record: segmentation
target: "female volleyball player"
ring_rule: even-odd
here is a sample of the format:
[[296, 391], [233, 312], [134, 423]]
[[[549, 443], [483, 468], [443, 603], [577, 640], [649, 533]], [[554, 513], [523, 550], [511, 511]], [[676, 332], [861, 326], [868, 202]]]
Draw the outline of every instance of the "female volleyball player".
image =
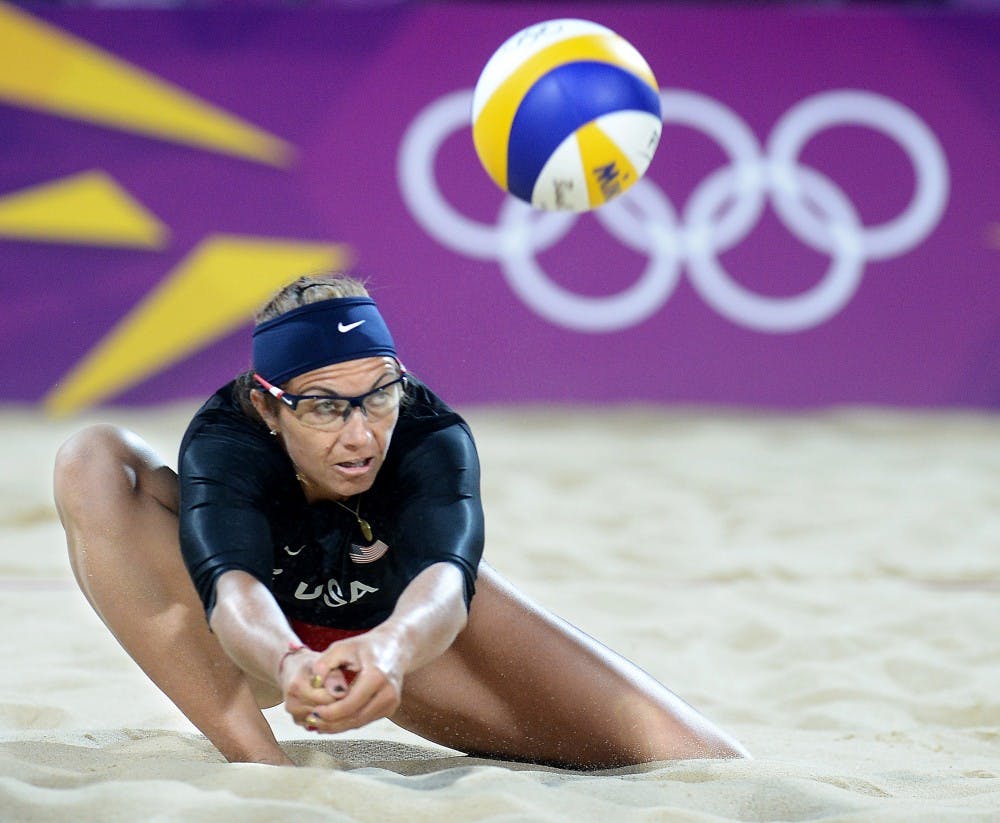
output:
[[253, 370], [217, 392], [194, 416], [180, 447], [179, 477], [136, 435], [109, 425], [90, 427], [69, 440], [56, 457], [55, 494], [77, 580], [94, 609], [137, 663], [229, 760], [290, 764], [259, 708], [282, 704], [299, 725], [319, 733], [337, 733], [385, 717], [425, 738], [471, 754], [584, 768], [607, 767], [676, 758], [743, 756], [741, 746], [640, 669], [530, 602], [480, 559], [484, 534], [476, 450], [465, 421], [402, 368], [386, 325], [361, 283], [343, 275], [301, 279], [283, 290], [260, 312], [254, 333]]

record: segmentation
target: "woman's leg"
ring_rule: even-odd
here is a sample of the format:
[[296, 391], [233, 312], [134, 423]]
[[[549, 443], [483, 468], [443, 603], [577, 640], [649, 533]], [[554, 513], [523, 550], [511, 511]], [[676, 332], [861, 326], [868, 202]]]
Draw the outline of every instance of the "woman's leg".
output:
[[208, 628], [202, 605], [181, 558], [178, 537], [178, 485], [175, 473], [136, 435], [113, 426], [91, 426], [66, 442], [57, 455], [55, 470], [55, 500], [67, 537], [70, 562], [83, 593], [119, 642], [152, 680], [229, 760], [290, 764], [259, 709], [255, 688], [264, 705], [273, 705], [281, 697], [277, 692], [267, 695], [262, 683], [252, 683], [227, 655]]
[[742, 746], [640, 669], [576, 629], [528, 601], [486, 564], [482, 564], [468, 625], [445, 654], [426, 667], [406, 677], [402, 707], [392, 719], [405, 728], [441, 744], [474, 754], [586, 768], [605, 768], [666, 759], [748, 756]]

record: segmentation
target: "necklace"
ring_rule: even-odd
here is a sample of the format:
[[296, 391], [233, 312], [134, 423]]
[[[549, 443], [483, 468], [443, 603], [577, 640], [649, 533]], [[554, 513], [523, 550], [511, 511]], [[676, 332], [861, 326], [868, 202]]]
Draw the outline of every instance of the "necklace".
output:
[[[337, 500], [332, 501], [355, 517], [360, 530], [364, 538], [370, 543], [373, 541], [373, 531], [368, 521], [360, 517], [359, 511], [361, 501], [359, 496], [357, 504], [354, 510]], [[303, 487], [309, 485], [308, 481], [297, 469], [295, 473], [296, 478]]]
[[359, 496], [357, 504], [354, 510], [337, 500], [332, 501], [354, 516], [365, 540], [371, 543], [373, 540], [373, 533], [370, 525], [367, 520], [361, 518], [359, 513], [361, 500]]

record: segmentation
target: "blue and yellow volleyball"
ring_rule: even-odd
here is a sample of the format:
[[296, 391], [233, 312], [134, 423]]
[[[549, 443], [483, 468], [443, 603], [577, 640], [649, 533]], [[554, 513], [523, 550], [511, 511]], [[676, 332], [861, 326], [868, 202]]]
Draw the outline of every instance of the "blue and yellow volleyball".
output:
[[477, 82], [473, 98], [472, 127], [474, 147], [487, 173], [502, 189], [539, 209], [580, 212], [597, 208], [633, 186], [647, 170], [659, 143], [662, 127], [659, 88], [649, 65], [629, 42], [601, 24], [579, 19], [560, 19], [539, 23], [514, 34], [490, 57]]

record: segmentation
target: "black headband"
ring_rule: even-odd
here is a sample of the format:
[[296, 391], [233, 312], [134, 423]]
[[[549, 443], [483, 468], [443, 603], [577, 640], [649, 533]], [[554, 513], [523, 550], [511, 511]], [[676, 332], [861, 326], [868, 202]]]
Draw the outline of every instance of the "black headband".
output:
[[299, 307], [259, 325], [253, 330], [253, 370], [274, 385], [278, 386], [299, 375], [332, 364], [374, 356], [398, 357], [391, 335], [373, 300], [367, 297], [344, 297], [324, 300]]

